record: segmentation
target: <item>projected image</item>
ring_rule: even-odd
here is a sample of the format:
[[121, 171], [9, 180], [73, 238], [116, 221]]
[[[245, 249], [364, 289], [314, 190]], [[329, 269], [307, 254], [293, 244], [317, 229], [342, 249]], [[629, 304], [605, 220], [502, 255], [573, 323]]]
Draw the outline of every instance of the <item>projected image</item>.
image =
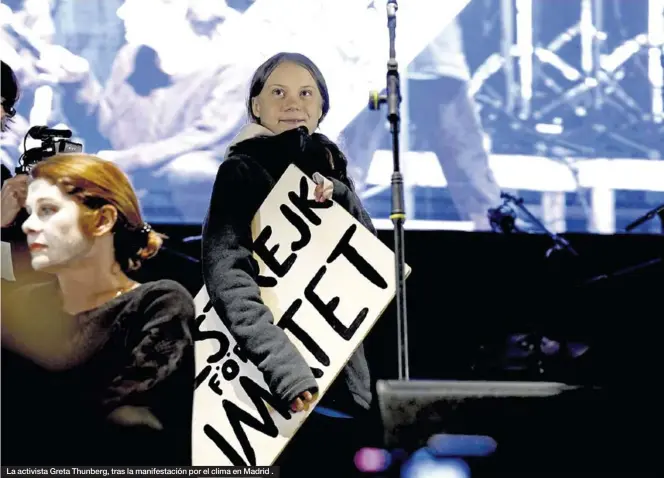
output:
[[[478, 0], [415, 0], [400, 3], [396, 50], [402, 70], [402, 165], [407, 183], [406, 200], [410, 227], [474, 230], [489, 230], [487, 210], [502, 205], [501, 190], [523, 198], [528, 209], [552, 231], [614, 232], [664, 200], [662, 97], [662, 45], [664, 41], [664, 1], [642, 0], [592, 2], [539, 0], [506, 2]], [[2, 4], [1, 58], [17, 71], [23, 90], [11, 130], [2, 136], [2, 163], [13, 169], [23, 149], [23, 137], [30, 124], [69, 127], [87, 151], [116, 162], [130, 177], [140, 195], [146, 217], [151, 223], [200, 224], [205, 216], [215, 174], [230, 141], [245, 122], [248, 81], [256, 66], [276, 51], [298, 51], [312, 57], [329, 81], [331, 109], [320, 130], [344, 147], [359, 192], [378, 226], [389, 226], [392, 151], [386, 111], [367, 111], [370, 90], [384, 88], [388, 47], [384, 0], [307, 0], [305, 9], [301, 0], [85, 0], [14, 0]], [[651, 221], [637, 232], [655, 232], [659, 226]]]
[[[113, 161], [128, 173], [140, 195], [146, 214], [155, 223], [200, 223], [206, 210], [213, 181], [227, 142], [243, 122], [244, 89], [252, 66], [244, 68], [241, 63], [224, 61], [223, 55], [217, 59], [219, 30], [225, 21], [242, 14], [222, 2], [138, 0], [122, 1], [109, 0], [88, 2], [27, 0], [9, 17], [11, 21], [5, 26], [6, 41], [13, 46], [15, 56], [6, 60], [17, 68], [25, 92], [18, 108], [29, 124], [63, 124], [82, 140], [86, 151]], [[24, 133], [16, 129], [17, 140]]]

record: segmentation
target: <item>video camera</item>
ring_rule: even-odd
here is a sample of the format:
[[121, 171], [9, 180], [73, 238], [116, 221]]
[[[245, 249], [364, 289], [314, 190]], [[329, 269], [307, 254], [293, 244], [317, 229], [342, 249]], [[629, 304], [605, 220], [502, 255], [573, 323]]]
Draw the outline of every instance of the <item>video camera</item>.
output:
[[[65, 129], [53, 129], [46, 126], [34, 126], [29, 129], [24, 139], [24, 152], [19, 159], [19, 163], [15, 170], [15, 174], [30, 174], [32, 168], [39, 162], [47, 158], [57, 154], [68, 153], [79, 153], [83, 151], [83, 144], [67, 140], [72, 137], [72, 131]], [[41, 146], [26, 150], [26, 144], [28, 136], [41, 141]]]

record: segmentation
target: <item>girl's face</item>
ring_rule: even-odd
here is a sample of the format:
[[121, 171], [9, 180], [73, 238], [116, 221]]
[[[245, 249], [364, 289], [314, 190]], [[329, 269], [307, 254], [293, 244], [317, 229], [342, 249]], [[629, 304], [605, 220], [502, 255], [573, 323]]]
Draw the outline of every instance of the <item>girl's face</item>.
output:
[[305, 125], [311, 135], [316, 129], [322, 116], [322, 98], [315, 80], [307, 69], [294, 63], [284, 62], [277, 66], [268, 78], [262, 90], [258, 96], [252, 99], [252, 113], [259, 119], [261, 124], [276, 134]]

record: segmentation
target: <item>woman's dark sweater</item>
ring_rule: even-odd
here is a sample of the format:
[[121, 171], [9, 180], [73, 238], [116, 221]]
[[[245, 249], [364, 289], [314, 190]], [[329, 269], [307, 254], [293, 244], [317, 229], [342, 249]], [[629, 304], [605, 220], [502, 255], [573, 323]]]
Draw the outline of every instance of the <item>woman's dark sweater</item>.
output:
[[[252, 248], [251, 222], [263, 202], [290, 164], [294, 164], [310, 177], [317, 172], [331, 179], [334, 184], [333, 199], [375, 235], [375, 230], [359, 199], [349, 187], [337, 179], [338, 175], [330, 163], [327, 150], [317, 138], [309, 135], [304, 127], [273, 136], [261, 136], [244, 140], [231, 147], [226, 159], [219, 168], [214, 187], [209, 211], [203, 227], [203, 270], [206, 287], [216, 312], [227, 325], [241, 347], [263, 374], [269, 388], [278, 397], [288, 403], [307, 390], [317, 390], [317, 384], [309, 366], [281, 328], [274, 324], [273, 314], [263, 302], [256, 280], [259, 270]], [[360, 346], [321, 401], [321, 405], [353, 415], [369, 408], [371, 401], [370, 376], [362, 345]]]
[[[2, 465], [42, 466], [95, 466], [145, 466], [190, 465], [194, 366], [193, 344], [187, 324], [194, 319], [194, 303], [189, 293], [179, 284], [168, 279], [146, 283], [107, 302], [98, 308], [72, 316], [63, 312], [57, 282], [25, 286], [15, 293], [12, 304], [3, 303], [2, 391]], [[161, 423], [161, 430], [142, 425], [124, 426], [109, 420], [109, 413], [121, 407], [137, 407], [149, 410]], [[54, 366], [43, 366], [25, 348], [25, 332], [13, 335], [14, 328], [7, 321], [35, 331], [29, 342], [45, 344], [43, 349], [35, 351]], [[77, 331], [69, 347], [64, 331], [74, 327]], [[70, 352], [47, 354], [50, 349]]]

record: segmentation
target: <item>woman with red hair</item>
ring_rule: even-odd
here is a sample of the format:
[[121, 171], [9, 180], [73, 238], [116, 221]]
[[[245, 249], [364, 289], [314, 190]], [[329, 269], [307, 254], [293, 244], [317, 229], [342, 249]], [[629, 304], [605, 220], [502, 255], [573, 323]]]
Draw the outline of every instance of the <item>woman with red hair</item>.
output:
[[28, 241], [33, 269], [54, 275], [54, 281], [19, 288], [3, 313], [1, 342], [12, 362], [3, 364], [3, 436], [3, 464], [40, 465], [190, 465], [191, 422], [194, 371], [193, 346], [187, 324], [196, 314], [192, 297], [181, 285], [167, 279], [139, 284], [130, 275], [158, 252], [163, 239], [143, 221], [135, 192], [123, 172], [116, 165], [87, 154], [56, 155], [34, 166], [26, 200], [27, 218], [22, 226]]

